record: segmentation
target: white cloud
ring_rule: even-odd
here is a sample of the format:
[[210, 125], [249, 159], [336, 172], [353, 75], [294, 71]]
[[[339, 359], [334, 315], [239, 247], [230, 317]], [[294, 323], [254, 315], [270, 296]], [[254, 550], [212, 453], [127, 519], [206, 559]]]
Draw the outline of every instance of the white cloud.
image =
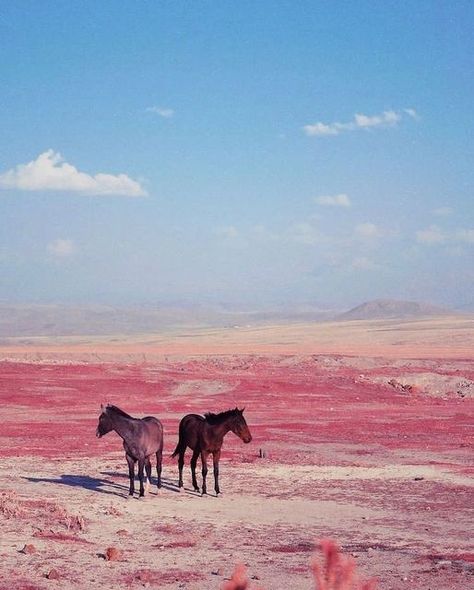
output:
[[470, 244], [474, 244], [474, 228], [463, 228], [451, 231], [444, 231], [436, 225], [431, 225], [430, 227], [424, 230], [420, 230], [416, 232], [416, 238], [418, 242], [424, 243], [429, 245], [450, 243], [453, 244], [459, 243]]
[[73, 241], [69, 239], [58, 238], [47, 245], [47, 249], [50, 254], [56, 257], [61, 258], [69, 257], [74, 253], [75, 249]]
[[363, 238], [379, 238], [384, 236], [385, 232], [378, 226], [370, 222], [358, 224], [355, 228], [355, 233], [359, 236]]
[[446, 235], [439, 227], [435, 225], [431, 225], [430, 227], [424, 230], [420, 230], [416, 232], [416, 240], [421, 243], [430, 244], [435, 244], [444, 243], [446, 240]]
[[362, 114], [354, 114], [354, 120], [356, 128], [364, 128], [384, 126], [393, 126], [397, 124], [401, 119], [401, 115], [393, 111], [386, 111], [381, 115], [369, 116]]
[[321, 122], [318, 122], [314, 124], [305, 125], [303, 128], [306, 134], [310, 136], [320, 136], [339, 135], [340, 131], [337, 123], [329, 124], [325, 124]]
[[324, 206], [346, 207], [350, 207], [351, 203], [349, 198], [347, 194], [338, 194], [336, 195], [326, 195], [315, 197], [314, 201], [318, 204]]
[[418, 120], [419, 118], [419, 116], [415, 109], [410, 108], [406, 108], [405, 110], [404, 108], [404, 112], [414, 119]]
[[15, 168], [0, 174], [0, 189], [12, 189], [28, 191], [43, 191], [47, 190], [56, 191], [76, 192], [86, 195], [116, 195], [137, 197], [147, 195], [140, 183], [123, 174], [114, 175], [103, 173], [98, 173], [93, 176], [78, 170], [72, 165], [64, 161], [60, 154], [51, 149], [39, 155], [37, 159], [25, 164], [19, 164]]
[[147, 113], [148, 112], [154, 113], [164, 118], [171, 118], [174, 116], [175, 112], [173, 109], [169, 108], [165, 108], [157, 106], [153, 106], [146, 108]]
[[331, 136], [338, 135], [344, 132], [381, 127], [394, 127], [400, 122], [405, 114], [413, 118], [419, 118], [414, 109], [406, 109], [398, 112], [391, 110], [385, 111], [381, 114], [369, 116], [361, 113], [356, 113], [351, 121], [344, 123], [337, 122], [329, 123], [318, 122], [314, 124], [305, 125], [303, 129], [307, 136]]

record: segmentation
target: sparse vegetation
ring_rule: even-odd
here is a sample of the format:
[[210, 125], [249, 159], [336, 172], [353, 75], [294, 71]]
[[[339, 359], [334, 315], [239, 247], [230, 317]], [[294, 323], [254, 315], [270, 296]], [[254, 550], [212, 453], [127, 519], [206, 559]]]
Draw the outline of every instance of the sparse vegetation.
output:
[[338, 545], [333, 540], [325, 539], [320, 542], [320, 546], [323, 556], [324, 562], [322, 563], [316, 559], [312, 562], [312, 569], [314, 577], [316, 590], [375, 590], [376, 586], [375, 580], [363, 581], [358, 581], [356, 572], [356, 568], [354, 560], [342, 554]]
[[49, 526], [60, 526], [66, 528], [66, 530], [76, 532], [84, 530], [86, 525], [84, 516], [71, 514], [63, 506], [55, 502], [42, 499], [38, 499], [32, 500], [19, 498], [16, 492], [12, 491], [4, 491], [0, 493], [0, 514], [7, 518], [27, 518], [40, 524], [43, 522]]
[[[315, 590], [376, 590], [376, 582], [374, 579], [366, 581], [359, 581], [356, 572], [356, 568], [354, 560], [342, 554], [338, 545], [332, 539], [323, 539], [319, 545], [324, 558], [322, 562], [315, 557], [311, 566], [314, 578]], [[235, 569], [230, 579], [223, 584], [221, 590], [251, 590], [251, 583], [247, 576], [244, 564], [238, 564]], [[255, 586], [252, 590], [258, 590]]]
[[21, 515], [22, 511], [18, 497], [16, 493], [12, 491], [2, 491], [0, 494], [0, 514], [6, 518], [17, 517]]

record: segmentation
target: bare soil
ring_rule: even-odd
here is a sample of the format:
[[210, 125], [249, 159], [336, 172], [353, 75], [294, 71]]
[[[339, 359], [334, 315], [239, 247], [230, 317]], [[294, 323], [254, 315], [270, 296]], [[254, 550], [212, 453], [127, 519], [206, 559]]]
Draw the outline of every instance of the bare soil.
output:
[[[464, 327], [465, 340], [448, 338], [462, 332], [458, 324], [438, 332], [447, 354], [431, 355], [435, 341], [433, 324], [424, 331], [391, 330], [391, 338], [370, 347], [370, 334], [359, 325], [355, 339], [340, 348], [345, 354], [323, 351], [331, 337], [334, 348], [343, 338], [326, 330], [319, 340], [304, 333], [304, 350], [264, 350], [249, 354], [262, 334], [242, 341], [238, 355], [231, 352], [234, 332], [220, 345], [191, 337], [171, 346], [175, 354], [141, 344], [83, 343], [6, 348], [0, 352], [0, 402], [2, 407], [0, 437], [0, 590], [62, 588], [157, 588], [218, 589], [239, 562], [246, 564], [253, 588], [300, 590], [314, 588], [309, 564], [319, 539], [333, 537], [356, 562], [361, 577], [377, 577], [379, 590], [466, 590], [474, 584], [473, 507], [473, 467], [474, 363], [468, 351], [473, 334]], [[222, 410], [242, 405], [254, 440], [247, 446], [230, 433], [225, 440], [221, 465], [221, 497], [202, 497], [192, 491], [188, 465], [184, 492], [177, 491], [177, 465], [169, 457], [176, 443], [179, 418], [186, 413]], [[157, 415], [165, 425], [164, 487], [159, 491], [154, 486], [146, 499], [127, 499], [128, 481], [121, 442], [114, 432], [101, 440], [94, 438], [100, 403], [113, 402], [135, 416]], [[359, 342], [365, 342], [362, 354], [347, 354]], [[397, 342], [405, 337], [404, 354]], [[282, 339], [293, 337], [281, 328]]]

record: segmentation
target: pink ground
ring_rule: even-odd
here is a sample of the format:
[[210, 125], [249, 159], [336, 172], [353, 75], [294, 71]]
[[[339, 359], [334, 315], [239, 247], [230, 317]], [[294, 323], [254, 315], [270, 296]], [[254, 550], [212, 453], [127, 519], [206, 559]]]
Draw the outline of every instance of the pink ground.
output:
[[[238, 561], [245, 562], [257, 588], [313, 588], [308, 564], [317, 538], [334, 537], [355, 560], [364, 577], [377, 576], [380, 589], [429, 589], [466, 590], [474, 581], [472, 456], [474, 401], [473, 396], [474, 366], [470, 360], [390, 360], [332, 355], [272, 355], [163, 356], [151, 361], [77, 363], [72, 360], [1, 362], [2, 427], [0, 433], [1, 488], [4, 492], [0, 510], [2, 571], [9, 583], [0, 588], [45, 588], [50, 586], [78, 588], [144, 587], [219, 588]], [[191, 491], [176, 494], [177, 465], [168, 457], [176, 445], [178, 420], [186, 413], [222, 410], [243, 405], [254, 442], [245, 446], [231, 434], [225, 440], [221, 469], [222, 498], [200, 498]], [[98, 441], [94, 436], [100, 404], [110, 401], [136, 416], [157, 415], [165, 425], [164, 489], [142, 501], [126, 501], [126, 466], [119, 439], [114, 433]], [[119, 561], [107, 562], [102, 556], [109, 545], [122, 551]], [[52, 566], [58, 570], [62, 583], [45, 578]], [[38, 549], [32, 555], [17, 552], [28, 542]], [[46, 503], [44, 512], [33, 501]], [[186, 486], [191, 481], [186, 467]]]

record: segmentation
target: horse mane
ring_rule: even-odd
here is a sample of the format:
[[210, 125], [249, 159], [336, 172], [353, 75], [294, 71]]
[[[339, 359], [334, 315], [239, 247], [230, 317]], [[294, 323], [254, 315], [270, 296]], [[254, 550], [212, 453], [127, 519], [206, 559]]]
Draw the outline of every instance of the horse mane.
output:
[[106, 411], [112, 411], [113, 413], [121, 415], [123, 417], [130, 419], [134, 419], [134, 418], [116, 406], [109, 403], [106, 407]]
[[205, 413], [205, 419], [208, 424], [215, 425], [220, 424], [228, 418], [241, 415], [242, 412], [237, 408], [227, 410], [216, 414], [216, 413], [209, 412]]

